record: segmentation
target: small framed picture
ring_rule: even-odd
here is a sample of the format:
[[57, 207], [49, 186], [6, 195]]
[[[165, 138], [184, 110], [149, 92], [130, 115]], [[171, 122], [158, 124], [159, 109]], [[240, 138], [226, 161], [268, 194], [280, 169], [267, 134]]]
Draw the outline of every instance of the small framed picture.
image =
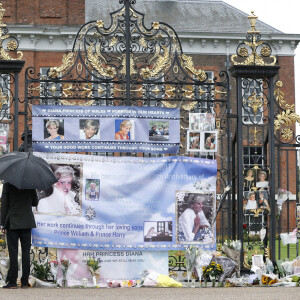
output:
[[203, 133], [203, 142], [202, 140], [203, 147], [202, 151], [207, 152], [217, 152], [217, 131], [207, 131]]
[[197, 131], [188, 131], [187, 134], [187, 150], [190, 151], [201, 151], [201, 132]]
[[206, 116], [206, 120], [204, 126], [204, 131], [214, 131], [215, 129], [215, 114], [213, 113], [207, 113]]
[[260, 268], [262, 268], [264, 266], [263, 255], [252, 255], [252, 266], [256, 266]]
[[85, 140], [91, 140], [100, 139], [100, 121], [97, 119], [79, 119], [79, 138]]
[[115, 140], [122, 141], [134, 140], [134, 120], [126, 119], [116, 119], [115, 122]]
[[189, 116], [189, 129], [195, 131], [200, 130], [200, 114], [198, 113], [190, 113]]
[[158, 121], [154, 120], [156, 121], [149, 121], [148, 127], [149, 129], [149, 141], [169, 141], [169, 121]]

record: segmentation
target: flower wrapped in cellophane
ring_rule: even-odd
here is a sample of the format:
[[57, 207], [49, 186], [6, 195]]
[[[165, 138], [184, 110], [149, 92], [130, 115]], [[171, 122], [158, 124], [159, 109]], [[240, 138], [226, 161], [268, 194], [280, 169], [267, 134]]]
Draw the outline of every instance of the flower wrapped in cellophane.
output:
[[265, 285], [272, 285], [278, 282], [278, 276], [274, 274], [262, 274], [261, 281], [262, 284]]
[[219, 264], [214, 261], [212, 261], [208, 266], [204, 267], [203, 268], [203, 276], [205, 279], [205, 283], [209, 277], [210, 279], [211, 277], [213, 284], [213, 288], [215, 285], [215, 281], [224, 271], [222, 265]]
[[281, 213], [284, 202], [287, 201], [292, 194], [291, 192], [286, 190], [282, 188], [279, 188], [278, 190], [277, 201], [277, 205], [278, 209], [277, 213], [277, 217], [279, 217]]
[[57, 281], [58, 269], [58, 261], [52, 261], [48, 264], [50, 264], [50, 271], [54, 279], [54, 280], [55, 285]]
[[93, 280], [94, 287], [95, 286], [97, 286], [97, 282], [99, 281], [100, 277], [100, 265], [99, 260], [93, 258], [89, 258], [87, 261], [87, 265], [90, 272], [92, 276]]

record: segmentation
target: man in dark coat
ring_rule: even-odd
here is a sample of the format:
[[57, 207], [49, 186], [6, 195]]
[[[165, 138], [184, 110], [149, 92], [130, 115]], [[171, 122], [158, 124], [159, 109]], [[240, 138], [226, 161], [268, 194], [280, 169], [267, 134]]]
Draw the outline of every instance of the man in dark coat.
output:
[[22, 251], [22, 267], [21, 288], [28, 288], [28, 280], [30, 272], [30, 259], [31, 237], [31, 229], [36, 227], [34, 216], [32, 210], [32, 206], [38, 206], [38, 200], [36, 190], [32, 189], [20, 190], [14, 186], [6, 182], [3, 187], [1, 206], [1, 221], [2, 233], [6, 233], [8, 249], [10, 261], [10, 266], [6, 280], [7, 284], [2, 288], [17, 288], [18, 266], [18, 240], [20, 239]]

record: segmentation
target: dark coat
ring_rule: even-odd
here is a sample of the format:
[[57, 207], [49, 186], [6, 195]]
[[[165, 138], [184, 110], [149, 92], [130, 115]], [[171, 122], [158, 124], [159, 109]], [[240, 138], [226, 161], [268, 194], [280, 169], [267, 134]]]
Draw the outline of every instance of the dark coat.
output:
[[36, 227], [34, 216], [32, 210], [32, 206], [38, 206], [38, 200], [36, 192], [34, 189], [20, 190], [8, 183], [3, 184], [3, 189], [1, 201], [1, 225], [5, 229], [28, 229]]

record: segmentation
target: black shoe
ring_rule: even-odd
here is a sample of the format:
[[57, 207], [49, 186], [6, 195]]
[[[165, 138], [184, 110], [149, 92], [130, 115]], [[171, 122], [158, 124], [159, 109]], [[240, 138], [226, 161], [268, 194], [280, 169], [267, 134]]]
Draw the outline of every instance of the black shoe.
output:
[[4, 286], [3, 287], [3, 288], [8, 289], [17, 289], [17, 284], [16, 283], [12, 284], [14, 283], [8, 283]]
[[21, 282], [21, 287], [22, 289], [26, 289], [30, 287], [29, 284], [29, 283], [22, 284]]

